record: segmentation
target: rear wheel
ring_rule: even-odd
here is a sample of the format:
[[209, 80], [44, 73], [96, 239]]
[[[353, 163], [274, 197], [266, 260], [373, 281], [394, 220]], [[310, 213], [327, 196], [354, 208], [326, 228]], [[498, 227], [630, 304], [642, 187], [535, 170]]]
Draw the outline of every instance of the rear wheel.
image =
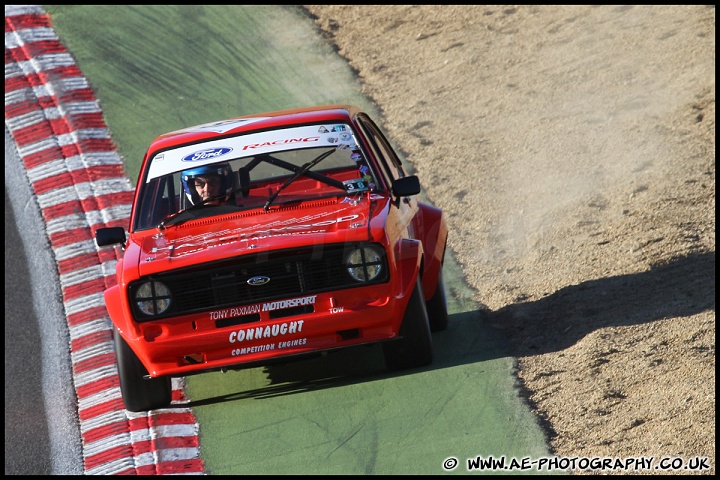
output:
[[433, 296], [426, 304], [430, 326], [432, 332], [443, 331], [448, 327], [449, 320], [447, 308], [447, 303], [444, 282], [443, 271], [441, 267], [438, 276], [438, 280], [436, 290]]
[[165, 377], [150, 379], [143, 378], [148, 372], [127, 343], [118, 332], [114, 331], [114, 339], [121, 392], [126, 410], [137, 412], [168, 407], [172, 399], [171, 377]]
[[405, 312], [399, 335], [403, 338], [383, 344], [383, 351], [387, 367], [392, 371], [425, 366], [431, 364], [433, 360], [433, 346], [427, 311], [422, 291], [422, 287], [419, 276]]

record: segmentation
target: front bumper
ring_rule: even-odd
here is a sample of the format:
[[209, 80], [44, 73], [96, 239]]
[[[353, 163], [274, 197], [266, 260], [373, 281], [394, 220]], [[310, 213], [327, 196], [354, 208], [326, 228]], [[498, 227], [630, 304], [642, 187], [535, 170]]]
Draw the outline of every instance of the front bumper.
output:
[[[286, 357], [394, 339], [398, 335], [410, 292], [397, 297], [389, 296], [389, 284], [384, 284], [326, 293], [293, 299], [212, 311], [137, 325], [139, 336], [125, 339], [147, 369], [151, 377], [166, 376], [182, 376], [198, 372], [241, 366], [245, 364], [256, 365]], [[291, 314], [281, 318], [271, 319], [271, 312], [288, 304], [292, 309], [302, 305], [306, 311], [288, 310]]]

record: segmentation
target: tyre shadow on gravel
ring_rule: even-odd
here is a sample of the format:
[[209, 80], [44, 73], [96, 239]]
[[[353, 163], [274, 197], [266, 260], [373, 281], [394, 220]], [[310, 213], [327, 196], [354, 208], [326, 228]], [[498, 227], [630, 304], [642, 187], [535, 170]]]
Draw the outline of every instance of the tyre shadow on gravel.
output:
[[648, 323], [666, 318], [684, 317], [715, 309], [715, 251], [683, 257], [641, 273], [603, 278], [565, 287], [546, 297], [535, 301], [513, 304], [489, 314], [488, 323], [505, 331], [513, 346], [511, 353], [515, 357], [529, 356], [561, 351], [573, 345], [590, 333], [600, 328], [628, 326]]

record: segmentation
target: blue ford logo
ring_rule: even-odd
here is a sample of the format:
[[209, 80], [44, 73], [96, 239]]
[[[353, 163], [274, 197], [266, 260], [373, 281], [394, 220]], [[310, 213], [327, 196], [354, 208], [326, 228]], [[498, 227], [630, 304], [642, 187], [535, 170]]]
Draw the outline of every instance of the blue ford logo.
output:
[[265, 276], [256, 276], [247, 280], [247, 284], [253, 286], [265, 285], [266, 284], [270, 281], [270, 278]]
[[194, 152], [182, 158], [182, 161], [188, 162], [192, 162], [212, 159], [217, 158], [230, 153], [233, 149], [229, 147], [218, 147], [216, 148], [206, 149]]

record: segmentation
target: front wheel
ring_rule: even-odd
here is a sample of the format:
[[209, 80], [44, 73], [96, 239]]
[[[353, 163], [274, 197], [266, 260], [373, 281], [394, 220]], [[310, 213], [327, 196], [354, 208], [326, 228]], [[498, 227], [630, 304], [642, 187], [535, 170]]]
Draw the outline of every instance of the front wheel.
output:
[[125, 407], [128, 411], [137, 412], [169, 407], [172, 399], [171, 377], [165, 377], [150, 379], [144, 379], [147, 371], [139, 359], [119, 333], [114, 330], [114, 340], [119, 378], [121, 391]]
[[387, 367], [393, 371], [424, 366], [431, 364], [433, 360], [433, 349], [431, 332], [420, 279], [419, 276], [404, 315], [399, 335], [400, 339], [383, 343], [383, 351]]
[[431, 331], [434, 332], [442, 331], [447, 329], [449, 321], [446, 296], [444, 282], [443, 271], [440, 267], [436, 290], [432, 298], [426, 303]]

